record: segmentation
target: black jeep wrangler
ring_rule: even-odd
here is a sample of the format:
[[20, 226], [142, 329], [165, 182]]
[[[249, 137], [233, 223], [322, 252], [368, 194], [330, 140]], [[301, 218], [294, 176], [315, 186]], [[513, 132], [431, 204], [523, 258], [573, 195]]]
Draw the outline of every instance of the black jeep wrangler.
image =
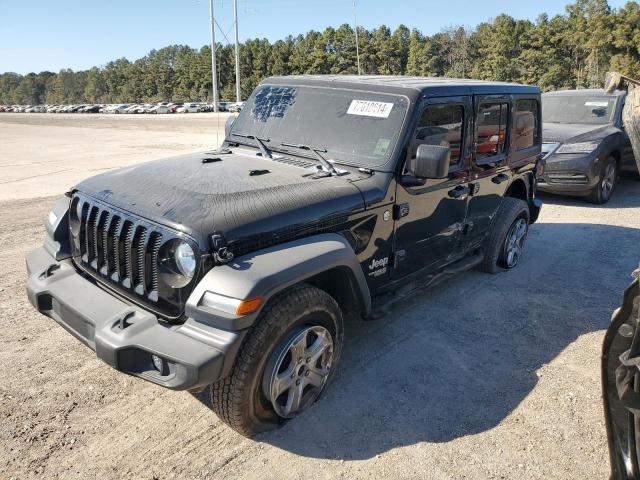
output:
[[396, 77], [305, 76], [269, 78], [257, 87], [234, 122], [228, 122], [225, 141], [219, 150], [161, 160], [102, 174], [81, 182], [56, 203], [46, 222], [47, 235], [43, 247], [27, 255], [28, 298], [39, 311], [58, 322], [115, 369], [176, 390], [200, 391], [210, 385], [213, 408], [223, 420], [244, 436], [271, 428], [301, 413], [317, 399], [336, 370], [343, 342], [343, 317], [373, 317], [409, 285], [424, 287], [456, 272], [476, 266], [491, 273], [517, 266], [529, 227], [538, 217], [541, 203], [535, 199], [536, 170], [541, 151], [540, 93], [538, 87], [475, 81]]

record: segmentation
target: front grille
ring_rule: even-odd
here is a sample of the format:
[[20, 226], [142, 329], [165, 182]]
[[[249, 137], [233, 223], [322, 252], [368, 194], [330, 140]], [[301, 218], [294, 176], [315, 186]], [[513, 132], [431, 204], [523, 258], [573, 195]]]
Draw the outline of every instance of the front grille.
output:
[[[163, 245], [177, 239], [185, 239], [183, 235], [124, 212], [80, 194], [75, 194], [71, 202], [70, 215], [77, 213], [78, 234], [71, 237], [75, 263], [84, 271], [97, 279], [127, 296], [149, 307], [156, 312], [171, 317], [179, 316], [192, 287], [173, 288], [161, 282], [158, 259]], [[70, 220], [70, 227], [73, 231], [73, 222]]]
[[588, 184], [588, 178], [585, 174], [575, 173], [568, 173], [566, 174], [547, 174], [546, 176], [549, 184]]

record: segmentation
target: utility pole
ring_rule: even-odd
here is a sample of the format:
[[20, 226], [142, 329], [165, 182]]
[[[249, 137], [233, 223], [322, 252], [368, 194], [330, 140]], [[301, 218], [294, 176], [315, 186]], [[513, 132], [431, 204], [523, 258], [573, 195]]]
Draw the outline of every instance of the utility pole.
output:
[[238, 0], [234, 0], [234, 14], [235, 36], [235, 61], [236, 83], [236, 101], [241, 103], [240, 75], [240, 54], [239, 50], [238, 29], [237, 1]]
[[213, 0], [209, 0], [210, 20], [211, 42], [211, 50], [212, 72], [213, 98], [214, 112], [218, 112], [218, 93], [217, 70], [216, 53], [217, 47], [215, 39], [215, 23], [213, 5]]
[[360, 57], [359, 52], [358, 27], [356, 12], [356, 0], [353, 0], [353, 10], [355, 29], [356, 54], [357, 58], [357, 63], [358, 75], [361, 75]]

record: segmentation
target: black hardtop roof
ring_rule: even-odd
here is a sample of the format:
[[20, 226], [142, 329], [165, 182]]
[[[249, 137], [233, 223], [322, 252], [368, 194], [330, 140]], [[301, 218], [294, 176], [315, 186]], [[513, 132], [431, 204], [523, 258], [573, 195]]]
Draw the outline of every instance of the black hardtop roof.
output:
[[323, 86], [327, 87], [346, 88], [357, 90], [367, 90], [385, 93], [402, 94], [414, 99], [417, 95], [434, 96], [476, 94], [540, 94], [539, 87], [513, 83], [439, 77], [388, 76], [378, 75], [301, 75], [297, 76], [279, 76], [266, 78], [262, 83], [266, 84]]
[[616, 90], [610, 93], [605, 93], [604, 89], [576, 89], [572, 90], [564, 90], [547, 92], [542, 95], [549, 96], [623, 96], [626, 92], [623, 90]]

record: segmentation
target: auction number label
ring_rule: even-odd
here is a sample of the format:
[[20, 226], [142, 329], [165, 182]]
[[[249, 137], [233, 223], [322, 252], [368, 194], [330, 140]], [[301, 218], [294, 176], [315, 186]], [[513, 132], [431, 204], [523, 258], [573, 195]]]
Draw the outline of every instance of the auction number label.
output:
[[359, 100], [352, 100], [346, 114], [382, 118], [388, 118], [390, 114], [394, 104], [390, 103], [373, 101]]

